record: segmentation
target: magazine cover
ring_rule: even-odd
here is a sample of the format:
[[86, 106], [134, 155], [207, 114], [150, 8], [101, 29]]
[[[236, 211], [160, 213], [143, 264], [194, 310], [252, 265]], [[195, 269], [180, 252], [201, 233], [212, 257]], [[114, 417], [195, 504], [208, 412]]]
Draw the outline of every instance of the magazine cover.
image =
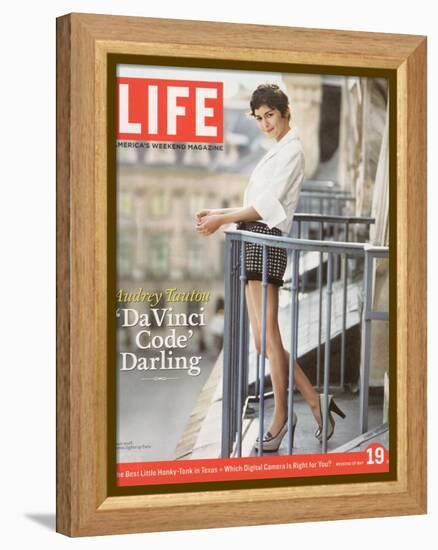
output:
[[117, 264], [116, 287], [116, 427], [117, 487], [127, 487], [246, 480], [286, 479], [363, 474], [383, 474], [390, 471], [391, 379], [389, 336], [389, 88], [385, 78], [118, 64], [116, 70], [116, 154]]

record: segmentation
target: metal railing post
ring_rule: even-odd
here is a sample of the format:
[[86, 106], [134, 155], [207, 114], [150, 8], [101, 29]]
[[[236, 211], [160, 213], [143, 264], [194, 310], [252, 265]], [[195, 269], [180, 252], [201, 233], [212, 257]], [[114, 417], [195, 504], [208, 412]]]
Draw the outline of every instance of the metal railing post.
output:
[[[323, 253], [319, 251], [318, 280], [319, 299], [318, 302], [318, 335], [317, 358], [316, 386], [320, 388], [321, 382], [320, 376], [321, 370], [321, 354], [322, 332], [322, 290], [323, 268]], [[320, 221], [320, 226], [319, 237], [321, 242], [323, 240], [323, 236], [324, 222]]]
[[224, 260], [225, 278], [224, 282], [225, 290], [224, 318], [223, 369], [223, 389], [222, 426], [221, 449], [221, 458], [230, 457], [232, 445], [231, 440], [232, 440], [230, 426], [231, 421], [230, 416], [232, 413], [231, 407], [232, 387], [232, 379], [231, 364], [232, 360], [231, 349], [232, 321], [231, 310], [232, 264], [231, 266], [232, 256], [232, 250], [234, 242], [227, 234], [225, 242], [225, 256]]
[[[299, 311], [299, 303], [300, 281], [299, 269], [300, 257], [300, 253], [299, 249], [294, 249], [293, 252], [296, 256], [294, 263], [296, 283], [297, 289], [295, 296], [296, 318], [296, 325], [295, 329], [296, 333], [295, 338], [295, 356], [297, 356], [298, 350], [297, 346], [298, 340]], [[301, 222], [299, 222], [298, 239], [302, 238], [301, 237]], [[302, 287], [300, 291], [303, 291]]]
[[331, 327], [332, 276], [333, 266], [333, 255], [330, 251], [328, 254], [327, 275], [327, 285], [326, 294], [327, 298], [326, 311], [326, 331], [325, 346], [324, 369], [323, 406], [323, 418], [322, 443], [323, 453], [327, 453], [328, 421], [328, 396], [329, 388], [330, 366], [330, 349]]
[[298, 286], [296, 265], [299, 260], [298, 252], [296, 248], [292, 252], [292, 274], [291, 297], [291, 335], [290, 346], [289, 369], [288, 396], [288, 454], [292, 454], [293, 450], [293, 425], [294, 403], [294, 367], [297, 357], [298, 318], [297, 303]]
[[266, 323], [267, 301], [267, 288], [268, 284], [267, 261], [267, 246], [263, 244], [262, 290], [262, 311], [261, 334], [261, 342], [260, 383], [260, 393], [259, 416], [259, 436], [258, 455], [263, 456], [264, 417], [264, 386], [265, 372], [266, 350]]
[[234, 243], [232, 251], [232, 272], [231, 285], [233, 299], [230, 307], [232, 319], [231, 326], [231, 352], [232, 358], [230, 371], [231, 371], [232, 394], [231, 403], [232, 411], [230, 414], [230, 431], [232, 435], [231, 452], [233, 451], [233, 444], [236, 438], [238, 418], [238, 397], [237, 390], [239, 371], [239, 342], [238, 338], [239, 332], [239, 315], [240, 293], [240, 282], [239, 278], [240, 272], [240, 249], [239, 245], [242, 239], [240, 239]]
[[242, 424], [243, 408], [242, 404], [243, 396], [244, 356], [246, 335], [244, 334], [245, 309], [245, 286], [246, 280], [245, 257], [245, 243], [240, 240], [240, 293], [239, 316], [239, 340], [238, 351], [239, 355], [237, 393], [237, 444], [236, 451], [238, 457], [241, 457], [242, 447]]
[[[343, 256], [344, 263], [343, 261], [343, 299], [342, 322], [342, 330], [341, 353], [340, 385], [341, 390], [345, 389], [344, 388], [345, 382], [345, 365], [346, 343], [346, 327], [347, 305], [347, 290], [348, 280], [347, 276], [348, 272], [348, 257], [346, 252]], [[347, 221], [345, 224], [345, 242], [348, 242], [349, 238], [349, 224]]]
[[[333, 280], [336, 281], [339, 279], [339, 263], [340, 257], [337, 255], [334, 259], [334, 267]], [[334, 241], [338, 241], [339, 229], [339, 224], [335, 223], [332, 223], [332, 229], [333, 237]], [[335, 201], [336, 206], [335, 211], [336, 211], [336, 215], [339, 215], [340, 210], [339, 205], [339, 201]]]
[[363, 354], [360, 369], [360, 433], [365, 433], [368, 428], [368, 409], [369, 387], [370, 355], [371, 333], [371, 318], [370, 313], [372, 309], [372, 278], [371, 274], [373, 258], [370, 255], [369, 251], [365, 249], [364, 282], [364, 305], [362, 329], [362, 340], [363, 344], [362, 353]]

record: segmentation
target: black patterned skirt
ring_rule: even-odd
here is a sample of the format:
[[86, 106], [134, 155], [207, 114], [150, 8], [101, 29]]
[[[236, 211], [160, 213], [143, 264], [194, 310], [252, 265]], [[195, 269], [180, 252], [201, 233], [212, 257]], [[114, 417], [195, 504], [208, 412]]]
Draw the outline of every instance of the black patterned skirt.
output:
[[[283, 286], [283, 279], [287, 264], [287, 250], [277, 247], [267, 247], [267, 266], [268, 282], [279, 286]], [[247, 280], [263, 280], [263, 246], [252, 243], [245, 243], [245, 260], [246, 276]], [[269, 235], [282, 236], [282, 232], [277, 228], [270, 229], [266, 224], [254, 221], [248, 222], [240, 222], [236, 225], [238, 230], [242, 230]]]

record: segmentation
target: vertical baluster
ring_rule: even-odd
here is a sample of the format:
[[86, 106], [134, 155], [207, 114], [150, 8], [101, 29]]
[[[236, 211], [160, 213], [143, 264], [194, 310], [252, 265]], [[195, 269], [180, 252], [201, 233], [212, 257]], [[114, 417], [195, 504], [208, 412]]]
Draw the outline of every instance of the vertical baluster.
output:
[[[302, 294], [305, 290], [307, 279], [306, 267], [304, 263], [303, 265], [303, 272], [300, 277], [299, 263], [298, 261], [298, 269], [299, 281], [301, 281], [300, 288]], [[308, 239], [308, 225], [303, 228], [302, 227], [301, 220], [299, 223], [298, 239], [303, 238]], [[305, 258], [305, 253], [303, 257]]]
[[236, 322], [236, 315], [235, 311], [236, 307], [236, 302], [238, 298], [238, 288], [236, 288], [236, 252], [238, 244], [237, 241], [233, 241], [233, 245], [231, 261], [232, 263], [232, 277], [231, 281], [232, 285], [232, 300], [230, 308], [231, 312], [230, 345], [230, 352], [231, 356], [230, 367], [231, 388], [230, 419], [230, 430], [232, 437], [232, 450], [234, 449], [236, 430], [236, 419], [235, 415], [236, 409], [236, 350], [235, 335], [237, 331]]
[[368, 428], [368, 403], [369, 381], [370, 359], [371, 333], [371, 323], [370, 314], [372, 310], [372, 273], [373, 259], [369, 252], [365, 249], [364, 284], [364, 309], [362, 327], [362, 355], [360, 379], [360, 433], [365, 433]]
[[242, 403], [244, 358], [245, 338], [244, 331], [245, 309], [245, 286], [246, 280], [245, 257], [245, 243], [240, 240], [240, 288], [239, 319], [238, 354], [239, 358], [237, 379], [237, 456], [241, 458], [242, 444], [242, 424], [243, 408]]
[[262, 312], [261, 335], [261, 350], [260, 395], [259, 418], [259, 436], [258, 455], [263, 456], [264, 415], [264, 389], [265, 371], [266, 349], [266, 323], [267, 301], [268, 272], [267, 265], [267, 246], [263, 244], [263, 259], [262, 282]]
[[[244, 404], [249, 394], [249, 331], [249, 315], [246, 306], [244, 309], [243, 340], [243, 377], [242, 400]], [[246, 293], [245, 295], [245, 302], [246, 300]]]
[[[337, 254], [333, 259], [334, 268], [333, 279], [335, 281], [337, 281], [339, 277], [339, 257]], [[339, 224], [335, 222], [332, 225], [333, 240], [336, 242], [339, 241]], [[337, 215], [339, 212], [339, 203], [336, 199], [334, 202], [335, 206], [335, 211]]]
[[298, 322], [297, 315], [296, 298], [298, 287], [296, 264], [298, 260], [297, 250], [295, 248], [292, 252], [292, 274], [291, 297], [291, 332], [290, 349], [289, 372], [288, 395], [288, 454], [292, 454], [293, 450], [293, 425], [294, 403], [294, 365], [297, 358], [297, 344], [296, 340], [298, 332], [297, 327]]
[[226, 458], [230, 456], [231, 448], [230, 444], [231, 436], [230, 424], [231, 402], [232, 383], [231, 372], [231, 314], [232, 298], [231, 294], [232, 288], [231, 278], [232, 262], [232, 250], [233, 242], [230, 236], [226, 234], [225, 247], [225, 256], [224, 269], [225, 273], [224, 306], [224, 350], [223, 354], [224, 358], [223, 367], [223, 391], [222, 424], [221, 451], [221, 457]]
[[[321, 382], [320, 378], [321, 366], [321, 354], [322, 332], [322, 290], [323, 268], [323, 253], [319, 252], [318, 279], [319, 298], [318, 305], [318, 336], [317, 359], [317, 363], [316, 384], [319, 389]], [[324, 222], [321, 221], [320, 224], [319, 236], [319, 240], [322, 241], [323, 239], [323, 230]]]
[[239, 363], [239, 315], [240, 293], [240, 282], [239, 278], [240, 272], [240, 252], [241, 240], [235, 242], [233, 262], [233, 294], [234, 298], [233, 303], [232, 340], [233, 374], [233, 401], [232, 405], [233, 409], [232, 416], [233, 424], [232, 428], [233, 438], [234, 445], [236, 442], [238, 419], [238, 396], [237, 389], [238, 385]]
[[[348, 257], [346, 252], [343, 256], [343, 302], [342, 325], [342, 331], [341, 354], [341, 362], [340, 385], [342, 392], [345, 384], [345, 365], [346, 343], [346, 328], [347, 306], [347, 285]], [[345, 242], [349, 242], [349, 223], [345, 221]]]
[[[296, 323], [295, 350], [295, 354], [297, 358], [298, 352], [297, 346], [298, 340], [299, 313], [299, 308], [300, 276], [300, 269], [299, 271], [300, 263], [300, 250], [293, 251], [296, 253], [296, 260], [294, 263], [294, 267], [296, 274], [296, 282], [297, 290], [295, 298], [296, 308]], [[302, 238], [301, 237], [301, 222], [299, 222], [298, 235], [298, 239]], [[301, 287], [301, 293], [303, 290]]]
[[326, 309], [326, 337], [325, 346], [324, 369], [323, 407], [323, 426], [322, 435], [323, 453], [327, 452], [328, 419], [328, 396], [329, 388], [330, 366], [330, 349], [331, 327], [332, 276], [333, 266], [333, 254], [328, 252], [327, 279], [327, 285], [326, 294], [327, 298]]

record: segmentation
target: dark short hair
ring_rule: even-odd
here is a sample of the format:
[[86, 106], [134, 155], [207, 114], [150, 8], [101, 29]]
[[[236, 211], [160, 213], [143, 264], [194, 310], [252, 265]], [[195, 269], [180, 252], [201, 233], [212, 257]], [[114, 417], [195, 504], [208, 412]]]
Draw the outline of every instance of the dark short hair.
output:
[[280, 88], [277, 84], [260, 84], [254, 91], [251, 96], [250, 102], [251, 116], [255, 117], [255, 110], [259, 108], [263, 105], [267, 105], [271, 109], [275, 108], [279, 110], [282, 116], [286, 115], [289, 105], [289, 101], [287, 96]]

